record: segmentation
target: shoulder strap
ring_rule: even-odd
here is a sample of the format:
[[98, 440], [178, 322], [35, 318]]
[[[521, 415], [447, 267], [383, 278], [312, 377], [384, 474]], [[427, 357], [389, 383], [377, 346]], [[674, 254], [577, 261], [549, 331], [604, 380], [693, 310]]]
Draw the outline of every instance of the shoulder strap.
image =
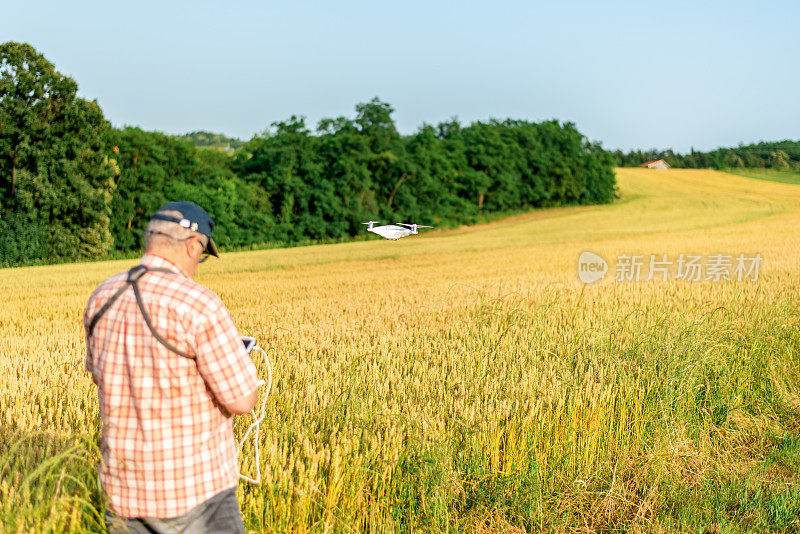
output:
[[133, 281], [132, 285], [138, 306], [145, 322], [154, 338], [168, 349], [182, 357], [190, 359], [195, 359], [194, 357], [178, 349], [171, 344], [157, 332], [144, 305], [142, 297], [137, 283]]
[[100, 319], [124, 292], [126, 291], [130, 284], [127, 281], [113, 296], [106, 301], [106, 302], [100, 309], [93, 317], [90, 322], [87, 331], [87, 335], [90, 336], [92, 335], [97, 323]]
[[142, 276], [148, 272], [161, 272], [175, 275], [174, 271], [164, 268], [149, 268], [144, 265], [138, 265], [129, 270], [126, 282], [123, 285], [100, 309], [91, 320], [87, 331], [89, 336], [91, 336], [98, 321], [127, 289], [130, 286], [132, 286], [137, 303], [144, 320], [153, 337], [168, 349], [182, 357], [194, 360], [194, 357], [176, 348], [157, 332], [145, 307], [138, 285], [138, 281]]

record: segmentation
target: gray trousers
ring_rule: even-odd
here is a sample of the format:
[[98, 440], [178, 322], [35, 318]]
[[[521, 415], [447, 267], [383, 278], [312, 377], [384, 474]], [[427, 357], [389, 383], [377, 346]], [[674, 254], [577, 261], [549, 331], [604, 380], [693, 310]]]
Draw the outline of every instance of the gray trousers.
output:
[[107, 511], [105, 515], [109, 534], [133, 533], [138, 534], [176, 534], [233, 533], [244, 534], [245, 531], [236, 496], [236, 488], [232, 488], [219, 493], [182, 515], [172, 518], [165, 519], [147, 518], [121, 518]]

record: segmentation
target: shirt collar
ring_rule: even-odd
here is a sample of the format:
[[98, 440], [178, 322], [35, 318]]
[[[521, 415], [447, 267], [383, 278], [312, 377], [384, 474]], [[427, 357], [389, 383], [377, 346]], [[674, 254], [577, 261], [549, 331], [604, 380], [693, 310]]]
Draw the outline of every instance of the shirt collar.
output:
[[190, 278], [186, 272], [174, 263], [164, 257], [151, 253], [145, 253], [141, 259], [141, 264], [151, 268], [166, 268], [171, 270], [178, 274], [182, 275], [186, 278]]

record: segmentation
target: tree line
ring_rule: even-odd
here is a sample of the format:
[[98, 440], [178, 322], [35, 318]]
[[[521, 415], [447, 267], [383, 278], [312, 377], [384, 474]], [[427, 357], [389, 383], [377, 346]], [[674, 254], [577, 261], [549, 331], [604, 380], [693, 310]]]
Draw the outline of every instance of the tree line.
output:
[[421, 127], [411, 135], [400, 135], [392, 117], [393, 107], [377, 99], [356, 106], [354, 116], [324, 119], [313, 129], [298, 115], [274, 124], [231, 152], [199, 147], [194, 142], [211, 146], [231, 140], [197, 131], [183, 138], [133, 127], [112, 128], [97, 104], [78, 97], [76, 81], [59, 73], [49, 61], [28, 44], [9, 42], [0, 45], [0, 265], [99, 258], [140, 251], [145, 224], [157, 208], [173, 199], [191, 200], [201, 205], [216, 219], [215, 239], [222, 248], [346, 239], [363, 232], [363, 220], [408, 221], [444, 227], [476, 222], [486, 217], [539, 207], [610, 202], [617, 196], [613, 157], [597, 143], [589, 142], [572, 123], [493, 120], [463, 125], [456, 120]]
[[655, 149], [645, 150], [633, 150], [627, 153], [617, 150], [611, 152], [618, 166], [625, 167], [635, 167], [652, 160], [664, 159], [672, 168], [704, 168], [721, 169], [744, 168], [762, 168], [800, 172], [800, 141], [783, 140], [775, 142], [762, 142], [734, 147], [720, 148], [707, 152], [700, 152], [693, 149], [687, 154], [675, 153], [672, 149], [662, 150]]

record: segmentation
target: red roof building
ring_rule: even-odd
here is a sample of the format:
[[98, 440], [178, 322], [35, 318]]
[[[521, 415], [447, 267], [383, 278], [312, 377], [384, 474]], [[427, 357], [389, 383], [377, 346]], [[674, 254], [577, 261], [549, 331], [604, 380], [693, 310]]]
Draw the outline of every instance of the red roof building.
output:
[[649, 161], [639, 166], [644, 168], [659, 169], [668, 169], [671, 167], [662, 159], [658, 159], [660, 160], [655, 160]]

